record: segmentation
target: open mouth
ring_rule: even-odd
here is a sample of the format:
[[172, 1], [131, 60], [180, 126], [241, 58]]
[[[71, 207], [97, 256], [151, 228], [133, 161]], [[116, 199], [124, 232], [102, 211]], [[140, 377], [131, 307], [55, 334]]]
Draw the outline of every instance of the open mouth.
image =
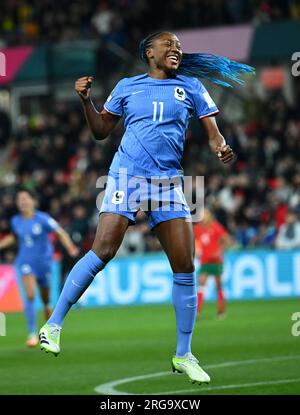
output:
[[168, 55], [167, 57], [172, 63], [173, 64], [178, 64], [179, 62], [179, 57], [177, 55], [171, 54], [173, 55]]

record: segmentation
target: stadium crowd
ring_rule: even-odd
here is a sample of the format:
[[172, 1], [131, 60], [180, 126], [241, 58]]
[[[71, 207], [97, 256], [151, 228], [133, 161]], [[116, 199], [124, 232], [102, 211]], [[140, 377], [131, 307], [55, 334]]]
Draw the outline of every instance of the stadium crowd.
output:
[[[237, 161], [226, 167], [221, 166], [216, 157], [212, 153], [196, 121], [192, 122], [188, 131], [184, 160], [185, 174], [205, 176], [205, 203], [243, 248], [259, 246], [274, 247], [280, 226], [286, 222], [287, 232], [295, 236], [298, 232], [290, 232], [294, 222], [298, 222], [300, 201], [300, 165], [297, 155], [300, 149], [300, 116], [297, 102], [292, 109], [281, 93], [277, 91], [264, 102], [254, 95], [245, 103], [244, 120], [235, 124], [227, 123], [220, 114], [218, 121], [222, 132], [237, 155]], [[21, 115], [17, 131], [12, 135], [7, 117], [0, 111], [0, 189], [1, 193], [0, 218], [0, 238], [9, 231], [9, 219], [15, 211], [14, 192], [20, 184], [35, 189], [40, 199], [40, 209], [48, 212], [60, 222], [70, 233], [83, 252], [91, 247], [98, 218], [98, 210], [95, 202], [99, 194], [96, 184], [98, 177], [106, 175], [111, 161], [120, 141], [122, 128], [121, 122], [109, 139], [98, 143], [92, 140], [80, 107], [60, 101], [49, 104], [48, 109], [29, 118]], [[112, 40], [136, 54], [136, 44], [145, 34], [170, 25], [175, 29], [250, 22], [257, 24], [262, 22], [289, 19], [300, 19], [300, 6], [297, 0], [167, 0], [163, 2], [141, 0], [79, 1], [62, 0], [58, 3], [51, 0], [8, 0], [0, 4], [0, 45], [36, 44], [78, 39], [99, 39], [104, 42]], [[130, 227], [118, 255], [159, 250], [161, 245], [149, 230], [144, 214], [139, 214], [137, 227]], [[13, 252], [5, 251], [6, 260], [11, 260]], [[66, 263], [66, 269], [71, 265]]]
[[73, 0], [63, 0], [56, 2], [49, 0], [7, 0], [0, 3], [0, 46], [9, 46], [19, 44], [38, 44], [42, 42], [57, 42], [78, 39], [99, 39], [105, 42], [110, 40], [115, 42], [129, 50], [135, 51], [137, 42], [146, 34], [157, 29], [172, 27], [174, 29], [180, 29], [252, 22], [253, 24], [290, 19], [300, 20], [300, 7], [299, 0], [166, 0], [162, 2], [158, 0], [91, 0], [87, 1]]
[[[226, 166], [221, 165], [210, 149], [203, 133], [196, 120], [192, 122], [187, 134], [183, 165], [186, 175], [199, 175], [205, 177], [205, 202], [242, 248], [249, 248], [259, 246], [273, 248], [281, 225], [286, 224], [288, 235], [297, 237], [298, 232], [292, 232], [293, 223], [298, 222], [300, 210], [300, 164], [299, 160], [300, 146], [300, 120], [299, 106], [291, 107], [281, 93], [277, 92], [268, 98], [268, 106], [255, 95], [244, 105], [245, 120], [231, 125], [218, 115], [218, 123], [227, 141], [237, 154], [237, 161]], [[14, 192], [20, 184], [36, 190], [40, 199], [40, 209], [48, 212], [69, 231], [73, 239], [84, 252], [91, 248], [98, 217], [98, 210], [96, 205], [100, 192], [96, 185], [98, 177], [106, 175], [111, 161], [120, 141], [124, 126], [120, 123], [109, 139], [99, 142], [92, 139], [79, 106], [72, 107], [60, 101], [46, 111], [31, 118], [21, 117], [18, 131], [1, 142], [0, 179], [1, 200], [0, 211], [0, 238], [9, 231], [9, 219], [15, 211]], [[141, 212], [136, 227], [130, 227], [118, 255], [160, 250], [160, 244], [148, 227], [145, 215]], [[6, 260], [10, 260], [12, 252], [6, 251]], [[299, 240], [295, 246], [300, 246]]]

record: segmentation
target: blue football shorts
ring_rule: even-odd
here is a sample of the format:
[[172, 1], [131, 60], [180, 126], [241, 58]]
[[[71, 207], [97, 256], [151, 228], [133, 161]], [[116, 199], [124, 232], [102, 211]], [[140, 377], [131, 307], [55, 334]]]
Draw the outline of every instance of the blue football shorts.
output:
[[43, 288], [49, 288], [50, 284], [51, 270], [52, 260], [40, 260], [38, 259], [34, 260], [18, 259], [16, 263], [17, 274], [22, 277], [32, 274], [36, 277], [38, 285]]
[[128, 217], [130, 226], [136, 223], [136, 217], [139, 210], [143, 210], [148, 218], [149, 224], [151, 229], [162, 222], [177, 218], [185, 218], [191, 221], [191, 213], [183, 192], [183, 178], [179, 176], [171, 179], [167, 178], [147, 178], [122, 174], [117, 175], [109, 173], [104, 195], [100, 194], [103, 199], [100, 200], [101, 206], [100, 213], [113, 213]]

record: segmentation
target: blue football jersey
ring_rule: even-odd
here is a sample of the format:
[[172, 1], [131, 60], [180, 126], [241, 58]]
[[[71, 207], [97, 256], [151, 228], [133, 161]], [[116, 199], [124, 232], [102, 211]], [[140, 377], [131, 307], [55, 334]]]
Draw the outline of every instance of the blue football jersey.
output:
[[19, 244], [18, 252], [16, 260], [17, 263], [25, 260], [30, 262], [30, 260], [48, 260], [52, 259], [53, 249], [52, 243], [50, 242], [48, 234], [55, 231], [58, 226], [57, 222], [46, 213], [37, 210], [32, 218], [24, 218], [19, 214], [15, 215], [11, 220], [11, 226], [12, 230], [17, 237]]
[[198, 79], [176, 74], [174, 78], [160, 80], [152, 78], [147, 74], [121, 79], [104, 104], [104, 109], [113, 114], [124, 117], [124, 125], [126, 129], [117, 152], [110, 167], [110, 174], [117, 174], [122, 169], [127, 169], [127, 175], [141, 175], [145, 177], [160, 175], [171, 177], [183, 174], [181, 163], [184, 148], [185, 134], [189, 120], [193, 116], [201, 118], [219, 113], [218, 109], [203, 85]]

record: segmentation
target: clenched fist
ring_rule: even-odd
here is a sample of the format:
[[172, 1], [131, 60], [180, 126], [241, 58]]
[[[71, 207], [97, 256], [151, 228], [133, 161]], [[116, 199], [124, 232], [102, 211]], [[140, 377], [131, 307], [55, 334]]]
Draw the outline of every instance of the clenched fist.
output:
[[225, 164], [235, 159], [236, 158], [232, 150], [229, 145], [222, 145], [224, 146], [220, 146], [216, 147], [215, 151], [220, 160]]
[[75, 89], [76, 91], [82, 99], [86, 100], [89, 99], [91, 89], [91, 85], [93, 80], [93, 77], [91, 76], [86, 76], [79, 78], [75, 83]]

